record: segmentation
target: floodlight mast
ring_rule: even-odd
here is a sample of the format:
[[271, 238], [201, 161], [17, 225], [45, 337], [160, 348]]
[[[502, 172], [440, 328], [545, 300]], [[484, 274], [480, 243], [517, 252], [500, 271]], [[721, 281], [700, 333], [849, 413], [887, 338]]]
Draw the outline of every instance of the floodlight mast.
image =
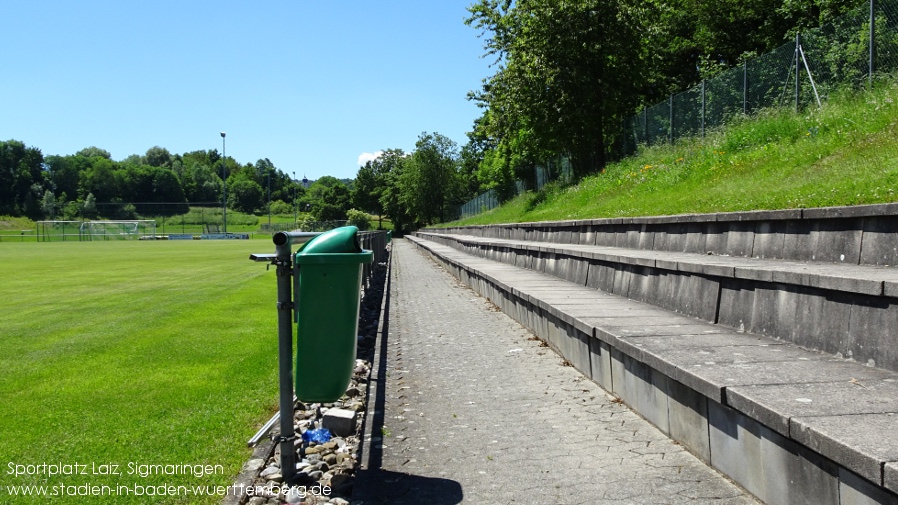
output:
[[223, 192], [223, 233], [227, 233], [226, 203], [226, 159], [225, 142], [226, 132], [220, 132], [223, 147], [222, 152], [222, 170]]

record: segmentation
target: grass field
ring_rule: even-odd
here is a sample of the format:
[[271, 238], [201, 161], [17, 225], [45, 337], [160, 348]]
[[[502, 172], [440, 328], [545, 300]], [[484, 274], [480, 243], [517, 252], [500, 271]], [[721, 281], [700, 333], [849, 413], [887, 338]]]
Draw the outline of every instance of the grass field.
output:
[[[25, 484], [181, 486], [229, 485], [249, 454], [245, 442], [277, 408], [276, 286], [274, 272], [247, 259], [251, 252], [274, 252], [271, 243], [258, 241], [123, 242], [75, 243], [0, 243], [0, 347], [0, 465], [0, 503], [218, 503], [222, 497], [179, 496], [15, 498], [8, 496], [8, 485]], [[222, 465], [211, 475], [129, 475], [129, 464]], [[47, 464], [85, 464], [90, 475], [47, 476], [49, 468], [36, 467], [37, 475], [11, 476], [16, 466]], [[122, 476], [94, 475], [91, 465], [116, 464]]]

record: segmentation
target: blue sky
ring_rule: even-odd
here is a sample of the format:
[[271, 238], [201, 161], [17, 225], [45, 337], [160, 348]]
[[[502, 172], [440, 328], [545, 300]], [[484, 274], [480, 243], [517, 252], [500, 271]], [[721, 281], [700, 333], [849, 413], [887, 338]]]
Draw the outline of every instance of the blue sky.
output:
[[85, 0], [71, 1], [30, 0], [4, 3], [0, 44], [4, 53], [0, 83], [0, 140], [16, 139], [41, 149], [44, 154], [72, 154], [89, 145], [107, 149], [116, 161], [158, 145], [174, 153], [222, 147], [219, 131], [227, 132], [226, 154], [245, 164], [267, 157], [282, 171], [314, 179], [326, 175], [354, 179], [361, 155], [387, 148], [412, 150], [420, 132], [438, 132], [462, 145], [480, 109], [466, 98], [467, 91], [479, 89], [482, 79], [493, 73], [476, 30], [462, 23], [473, 0], [364, 1], [322, 2], [276, 0], [263, 2], [186, 0], [145, 2]]

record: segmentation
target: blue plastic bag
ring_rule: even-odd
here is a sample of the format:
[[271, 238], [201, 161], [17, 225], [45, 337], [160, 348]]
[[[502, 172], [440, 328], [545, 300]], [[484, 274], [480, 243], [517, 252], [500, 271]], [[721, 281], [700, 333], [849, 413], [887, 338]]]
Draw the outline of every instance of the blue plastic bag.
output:
[[310, 442], [314, 442], [318, 444], [322, 444], [328, 442], [331, 438], [331, 434], [329, 430], [325, 428], [320, 428], [316, 429], [308, 430], [302, 433], [302, 440], [306, 443]]

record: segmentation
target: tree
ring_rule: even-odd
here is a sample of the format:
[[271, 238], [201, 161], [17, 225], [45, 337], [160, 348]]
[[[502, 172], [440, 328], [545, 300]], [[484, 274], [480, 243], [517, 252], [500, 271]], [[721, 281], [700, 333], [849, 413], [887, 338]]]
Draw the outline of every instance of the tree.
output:
[[57, 196], [65, 195], [71, 198], [77, 198], [79, 193], [78, 191], [80, 180], [80, 172], [86, 169], [89, 163], [89, 159], [79, 156], [58, 156], [54, 155], [46, 157], [46, 163], [49, 170], [48, 175]]
[[86, 158], [93, 158], [98, 157], [107, 159], [111, 161], [111, 154], [107, 151], [103, 149], [93, 146], [85, 148], [75, 153], [75, 156], [80, 156]]
[[46, 183], [43, 170], [43, 155], [37, 147], [26, 147], [24, 143], [14, 140], [4, 142], [0, 142], [0, 214], [18, 215], [25, 214], [33, 218], [39, 218], [41, 211], [38, 203], [44, 195], [44, 187]]
[[93, 194], [96, 200], [100, 202], [109, 202], [121, 196], [119, 182], [122, 176], [116, 174], [118, 166], [115, 162], [109, 159], [101, 157], [94, 157], [86, 160], [87, 166], [81, 173], [78, 193], [81, 195]]
[[149, 148], [142, 160], [144, 164], [155, 167], [170, 167], [172, 162], [172, 157], [170, 153], [167, 149], [157, 146]]
[[[510, 158], [518, 157], [527, 163], [539, 161], [548, 153], [564, 153], [570, 156], [576, 178], [603, 167], [620, 130], [618, 124], [634, 110], [638, 97], [632, 83], [637, 82], [644, 49], [640, 43], [642, 4], [636, 2], [588, 0], [561, 3], [550, 0], [522, 0], [516, 1], [481, 0], [469, 8], [472, 15], [466, 23], [492, 35], [485, 42], [486, 54], [498, 57], [499, 68], [495, 75], [486, 80], [481, 91], [471, 97], [490, 109], [490, 134], [506, 147]], [[515, 137], [527, 142], [514, 142]], [[533, 152], [519, 152], [525, 148]]]
[[56, 206], [56, 200], [54, 195], [52, 191], [46, 190], [42, 199], [41, 204], [41, 208], [43, 212], [44, 216], [50, 219], [55, 219], [57, 211]]
[[359, 168], [355, 180], [354, 188], [351, 193], [353, 207], [372, 214], [379, 215], [383, 213], [383, 209], [379, 199], [379, 191], [375, 166], [375, 161], [367, 161], [365, 165]]
[[95, 196], [90, 192], [85, 199], [81, 208], [83, 216], [92, 219], [96, 218], [98, 215], [96, 200]]
[[228, 182], [228, 207], [247, 213], [251, 213], [263, 207], [264, 203], [263, 191], [261, 186], [254, 181], [245, 177], [233, 177]]
[[419, 223], [427, 224], [443, 222], [454, 215], [454, 208], [458, 204], [462, 193], [462, 179], [459, 172], [458, 151], [456, 144], [446, 137], [438, 133], [431, 134], [424, 132], [419, 137], [416, 148], [399, 179], [401, 201], [407, 206], [408, 212]]
[[349, 190], [343, 183], [338, 181], [335, 185], [329, 187], [323, 186], [318, 186], [325, 188], [320, 192], [321, 198], [314, 201], [311, 205], [311, 210], [316, 219], [321, 221], [338, 220], [346, 220], [347, 212], [351, 207], [351, 196]]

